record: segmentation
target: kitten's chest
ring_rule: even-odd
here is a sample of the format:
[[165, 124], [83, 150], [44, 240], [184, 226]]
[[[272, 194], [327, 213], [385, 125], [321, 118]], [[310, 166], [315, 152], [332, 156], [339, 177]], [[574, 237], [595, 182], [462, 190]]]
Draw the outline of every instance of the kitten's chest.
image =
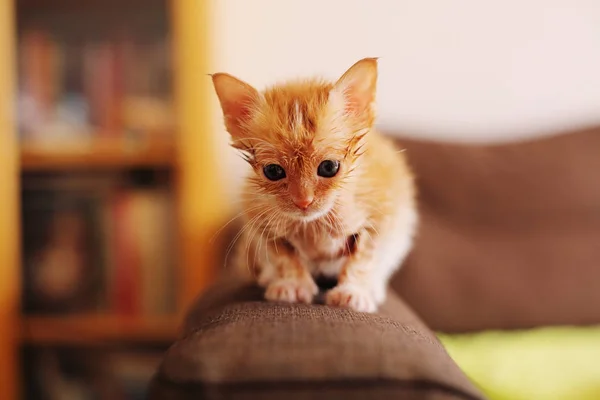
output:
[[293, 232], [287, 239], [294, 247], [300, 257], [304, 262], [309, 271], [314, 275], [336, 276], [350, 251], [352, 246], [352, 235], [360, 229], [360, 224], [349, 224], [338, 221], [334, 224], [323, 221], [303, 226]]
[[278, 234], [290, 243], [313, 275], [319, 275], [336, 276], [353, 247], [353, 235], [359, 232], [366, 223], [367, 215], [363, 210], [355, 207], [338, 207], [329, 214], [315, 221], [307, 223], [291, 223], [283, 228]]
[[326, 262], [339, 259], [344, 256], [345, 250], [347, 246], [347, 236], [339, 235], [335, 235], [330, 232], [325, 231], [315, 232], [314, 231], [309, 234], [299, 233], [295, 234], [288, 239], [302, 258], [313, 263]]

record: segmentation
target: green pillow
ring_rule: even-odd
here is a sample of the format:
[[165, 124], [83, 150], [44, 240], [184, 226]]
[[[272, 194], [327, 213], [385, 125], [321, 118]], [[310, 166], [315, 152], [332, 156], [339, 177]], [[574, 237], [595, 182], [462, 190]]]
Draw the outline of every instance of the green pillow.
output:
[[478, 333], [452, 335], [439, 333], [438, 336], [451, 356], [474, 383], [492, 400], [600, 400], [600, 326], [592, 327], [550, 327], [519, 331], [490, 331]]

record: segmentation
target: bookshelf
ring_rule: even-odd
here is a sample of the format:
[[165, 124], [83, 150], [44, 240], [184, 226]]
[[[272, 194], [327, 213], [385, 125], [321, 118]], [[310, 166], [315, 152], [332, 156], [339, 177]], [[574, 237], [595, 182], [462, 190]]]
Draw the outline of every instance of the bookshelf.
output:
[[[118, 346], [126, 351], [145, 346], [166, 346], [176, 338], [184, 314], [189, 305], [214, 277], [218, 246], [213, 235], [223, 224], [227, 210], [223, 204], [220, 178], [213, 172], [218, 160], [211, 132], [209, 102], [211, 83], [204, 72], [209, 72], [208, 47], [209, 13], [208, 2], [193, 0], [94, 0], [83, 2], [76, 0], [4, 0], [0, 4], [0, 78], [0, 227], [0, 397], [8, 400], [26, 398], [24, 392], [31, 378], [24, 355], [38, 348], [43, 352], [53, 348], [68, 349], [69, 355], [90, 352], [95, 348]], [[58, 312], [38, 309], [27, 300], [32, 285], [29, 265], [48, 265], [28, 260], [31, 226], [26, 224], [30, 206], [26, 192], [38, 182], [69, 175], [58, 191], [81, 180], [92, 181], [88, 176], [159, 176], [132, 196], [153, 205], [144, 194], [158, 188], [170, 198], [169, 215], [173, 222], [168, 255], [172, 275], [169, 282], [172, 307], [158, 312], [147, 312], [143, 301], [132, 309], [128, 286], [117, 283], [117, 306], [109, 305]], [[68, 71], [59, 77], [49, 75], [41, 66], [55, 59], [39, 49], [57, 48], [38, 31], [28, 32], [27, 20], [43, 20], [48, 14], [57, 19], [49, 25], [52, 29], [78, 13], [98, 19], [142, 10], [162, 10], [168, 47], [168, 98], [171, 109], [163, 114], [162, 101], [128, 101], [105, 107], [115, 95], [103, 86], [90, 84], [92, 88], [82, 97], [71, 97], [61, 112], [76, 122], [68, 126], [39, 123], [38, 127], [53, 126], [49, 133], [40, 133], [37, 128], [23, 129], [23, 120], [27, 125], [36, 118], [22, 119], [23, 112], [20, 100], [24, 82], [47, 82], [46, 86], [28, 85], [39, 98], [50, 98], [58, 86], [71, 79]], [[85, 103], [98, 122], [91, 127], [81, 123], [80, 115], [70, 111]], [[148, 281], [139, 285], [137, 295], [151, 298]], [[137, 115], [159, 115], [149, 122]], [[101, 77], [102, 70], [96, 69], [91, 71], [91, 77]], [[42, 199], [37, 191], [29, 199]], [[95, 58], [93, 64], [102, 64], [102, 58]], [[147, 127], [156, 121], [161, 122], [158, 127]], [[126, 124], [128, 135], [120, 134]], [[65, 285], [64, 281], [55, 281], [54, 285]], [[84, 288], [87, 283], [74, 280]], [[124, 73], [117, 70], [112, 78]], [[117, 185], [119, 194], [125, 190]], [[24, 54], [30, 58], [23, 62]]]
[[176, 148], [171, 140], [152, 140], [130, 144], [125, 141], [117, 139], [97, 139], [87, 143], [68, 143], [67, 147], [53, 148], [49, 149], [45, 146], [40, 146], [34, 143], [21, 143], [20, 158], [21, 168], [25, 171], [46, 171], [51, 170], [55, 171], [73, 169], [117, 169], [137, 167], [158, 168], [175, 168], [177, 160]]

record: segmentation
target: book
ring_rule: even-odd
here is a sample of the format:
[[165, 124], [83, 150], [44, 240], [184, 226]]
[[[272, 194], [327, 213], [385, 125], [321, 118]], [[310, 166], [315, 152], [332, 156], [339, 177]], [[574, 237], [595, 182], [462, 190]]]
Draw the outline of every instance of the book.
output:
[[102, 279], [104, 241], [96, 229], [102, 224], [101, 216], [98, 212], [98, 205], [102, 201], [102, 193], [79, 190], [58, 191], [47, 188], [34, 189], [24, 188], [22, 195], [22, 211], [24, 306], [26, 312], [51, 313], [70, 313], [98, 311], [103, 293]]
[[142, 186], [125, 176], [73, 174], [59, 174], [55, 176], [31, 177], [24, 180], [22, 216], [23, 222], [24, 310], [29, 313], [50, 314], [105, 312], [127, 316], [166, 315], [175, 310], [176, 279], [173, 201], [170, 191], [159, 183], [152, 183]]

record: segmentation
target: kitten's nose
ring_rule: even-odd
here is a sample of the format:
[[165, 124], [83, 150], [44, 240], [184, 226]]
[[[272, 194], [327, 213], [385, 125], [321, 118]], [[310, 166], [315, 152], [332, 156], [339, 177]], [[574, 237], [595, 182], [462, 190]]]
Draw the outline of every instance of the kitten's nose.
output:
[[306, 210], [312, 203], [314, 201], [314, 197], [310, 196], [311, 197], [305, 197], [297, 199], [293, 199], [294, 204], [299, 208], [302, 210]]

